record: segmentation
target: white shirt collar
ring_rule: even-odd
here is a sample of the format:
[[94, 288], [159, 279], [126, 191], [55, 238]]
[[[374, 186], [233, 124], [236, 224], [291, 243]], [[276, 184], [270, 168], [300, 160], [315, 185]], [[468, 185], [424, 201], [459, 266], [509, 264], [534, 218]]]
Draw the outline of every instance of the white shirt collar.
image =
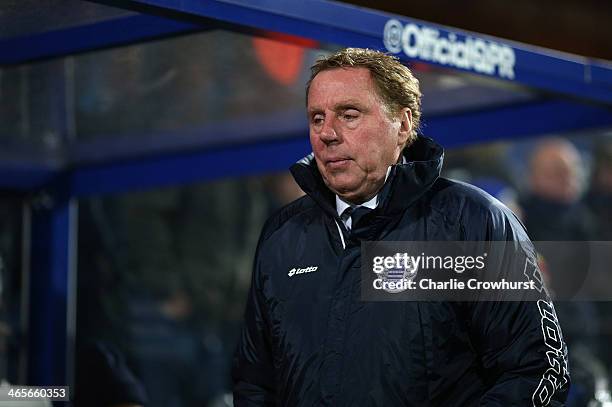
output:
[[[344, 201], [336, 194], [335, 196], [337, 213], [340, 218], [343, 212], [349, 207], [357, 207], [362, 206], [366, 207], [370, 209], [375, 209], [378, 204], [378, 194], [369, 200], [359, 205], [351, 204]], [[392, 166], [389, 166], [387, 170], [385, 178], [385, 182], [386, 182], [390, 173]], [[402, 164], [406, 164], [406, 159], [402, 154]]]
[[348, 207], [353, 207], [363, 206], [374, 210], [377, 206], [378, 202], [377, 203], [378, 194], [371, 199], [359, 205], [350, 204], [344, 201], [336, 194], [336, 205], [338, 216], [342, 217], [341, 216]]

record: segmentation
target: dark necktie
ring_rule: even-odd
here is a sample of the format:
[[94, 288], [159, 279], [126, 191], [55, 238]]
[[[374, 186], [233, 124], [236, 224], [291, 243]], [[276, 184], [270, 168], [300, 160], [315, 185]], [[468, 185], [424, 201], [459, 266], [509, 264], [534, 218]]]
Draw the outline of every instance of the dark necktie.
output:
[[351, 230], [353, 229], [363, 216], [372, 211], [372, 209], [362, 206], [358, 206], [354, 207], [349, 207], [344, 211], [342, 215], [342, 219], [345, 220], [350, 216], [351, 218]]

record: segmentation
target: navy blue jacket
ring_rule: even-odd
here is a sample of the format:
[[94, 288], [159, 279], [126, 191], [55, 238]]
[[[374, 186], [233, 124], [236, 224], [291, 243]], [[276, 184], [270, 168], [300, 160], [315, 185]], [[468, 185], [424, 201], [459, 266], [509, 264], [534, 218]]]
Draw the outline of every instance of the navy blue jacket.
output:
[[[384, 198], [376, 209], [361, 219], [348, 235], [336, 213], [334, 195], [324, 184], [311, 154], [291, 168], [297, 182], [307, 195], [284, 207], [266, 222], [258, 245], [244, 325], [234, 360], [233, 373], [235, 406], [474, 406], [562, 406], [569, 387], [566, 349], [552, 304], [546, 296], [538, 302], [366, 302], [360, 300], [360, 244], [361, 240], [513, 241], [530, 242], [522, 225], [507, 208], [484, 192], [470, 185], [439, 178], [443, 157], [442, 148], [430, 139], [421, 137], [403, 152], [408, 163], [393, 166], [382, 192]], [[290, 270], [317, 267], [316, 271], [290, 276]], [[337, 226], [342, 225], [344, 243]]]

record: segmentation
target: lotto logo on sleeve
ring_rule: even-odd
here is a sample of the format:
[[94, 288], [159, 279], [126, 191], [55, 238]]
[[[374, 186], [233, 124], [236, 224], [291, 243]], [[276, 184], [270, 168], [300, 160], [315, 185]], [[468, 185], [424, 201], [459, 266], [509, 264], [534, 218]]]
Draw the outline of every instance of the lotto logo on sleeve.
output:
[[315, 272], [318, 270], [318, 266], [309, 266], [311, 267], [301, 268], [293, 268], [289, 270], [288, 275], [289, 277], [293, 277], [295, 275], [309, 273]]

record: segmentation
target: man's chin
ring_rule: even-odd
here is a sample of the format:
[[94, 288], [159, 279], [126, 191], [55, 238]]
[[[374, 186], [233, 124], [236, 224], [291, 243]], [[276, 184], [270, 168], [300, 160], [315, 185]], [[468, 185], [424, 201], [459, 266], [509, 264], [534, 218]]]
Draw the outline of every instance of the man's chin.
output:
[[355, 186], [347, 184], [337, 183], [330, 183], [326, 182], [329, 189], [337, 195], [343, 200], [350, 203], [359, 204], [363, 202], [363, 193], [360, 189]]
[[358, 184], [349, 180], [344, 180], [339, 177], [335, 176], [323, 176], [323, 179], [327, 187], [331, 190], [337, 195], [342, 196], [346, 194], [349, 194], [357, 188]]

